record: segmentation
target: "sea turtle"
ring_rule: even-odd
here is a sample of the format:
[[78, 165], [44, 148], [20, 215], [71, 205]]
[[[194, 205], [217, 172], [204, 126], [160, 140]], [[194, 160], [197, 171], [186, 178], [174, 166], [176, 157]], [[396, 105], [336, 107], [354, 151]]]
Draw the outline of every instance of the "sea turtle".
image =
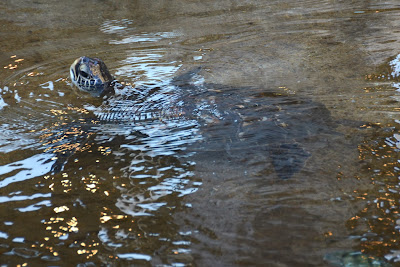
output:
[[[156, 86], [153, 88], [140, 88], [126, 87], [113, 78], [103, 61], [97, 58], [91, 58], [84, 56], [75, 60], [70, 68], [70, 75], [72, 83], [80, 90], [89, 93], [95, 97], [102, 97], [106, 100], [96, 113], [98, 120], [105, 122], [134, 122], [150, 120], [163, 120], [180, 117], [185, 113], [187, 117], [193, 114], [194, 111], [188, 112], [184, 110], [190, 110], [188, 103], [183, 104], [178, 98], [183, 98], [177, 92], [163, 91], [164, 88]], [[172, 80], [172, 84], [178, 88], [185, 86], [186, 92], [190, 91], [190, 95], [184, 92], [188, 99], [198, 93], [191, 89], [198, 88], [198, 87], [191, 86], [188, 81], [201, 69], [197, 68], [177, 77]], [[125, 92], [115, 96], [115, 91], [125, 89]], [[205, 117], [206, 109], [202, 109], [203, 117]], [[111, 96], [113, 96], [112, 100], [108, 101]]]
[[[102, 105], [95, 112], [99, 121], [108, 122], [137, 121], [178, 119], [183, 118], [201, 121], [206, 127], [204, 134], [208, 145], [207, 150], [227, 151], [239, 158], [248, 160], [250, 164], [259, 164], [260, 156], [268, 158], [278, 176], [283, 179], [289, 178], [297, 172], [301, 170], [311, 153], [302, 146], [307, 143], [314, 142], [323, 134], [332, 134], [336, 123], [331, 119], [329, 111], [322, 104], [314, 102], [306, 98], [263, 89], [241, 88], [205, 83], [201, 84], [194, 84], [189, 81], [200, 71], [200, 67], [172, 79], [172, 83], [177, 93], [169, 92], [160, 98], [159, 94], [163, 88], [126, 88], [113, 78], [103, 61], [96, 58], [80, 57], [71, 65], [70, 74], [72, 83], [80, 90], [105, 99]], [[124, 94], [113, 95], [116, 90], [121, 90], [125, 90]], [[256, 162], [251, 162], [251, 156]], [[241, 153], [252, 154], [245, 156]], [[258, 150], [261, 154], [255, 155]]]
[[106, 66], [102, 60], [95, 58], [84, 57], [80, 57], [74, 61], [70, 68], [70, 75], [72, 83], [77, 86], [80, 90], [90, 93], [95, 96], [104, 96], [105, 94], [114, 92], [113, 87], [113, 83], [114, 81]]

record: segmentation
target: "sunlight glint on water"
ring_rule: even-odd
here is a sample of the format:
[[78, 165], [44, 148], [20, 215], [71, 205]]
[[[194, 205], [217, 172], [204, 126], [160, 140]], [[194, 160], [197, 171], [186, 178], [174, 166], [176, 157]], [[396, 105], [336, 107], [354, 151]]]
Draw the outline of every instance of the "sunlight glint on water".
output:
[[[0, 262], [10, 265], [109, 265], [236, 266], [261, 264], [267, 266], [323, 266], [327, 264], [360, 264], [372, 258], [382, 265], [399, 262], [398, 221], [399, 124], [398, 39], [399, 13], [396, 2], [336, 1], [194, 1], [183, 3], [179, 1], [157, 2], [117, 0], [112, 3], [100, 1], [88, 11], [79, 0], [67, 2], [31, 2], [15, 1], [0, 4], [2, 24], [0, 87], [0, 206], [3, 220], [0, 224]], [[70, 64], [80, 55], [104, 59], [111, 72], [125, 87], [109, 100], [94, 99], [70, 87], [68, 76]]]

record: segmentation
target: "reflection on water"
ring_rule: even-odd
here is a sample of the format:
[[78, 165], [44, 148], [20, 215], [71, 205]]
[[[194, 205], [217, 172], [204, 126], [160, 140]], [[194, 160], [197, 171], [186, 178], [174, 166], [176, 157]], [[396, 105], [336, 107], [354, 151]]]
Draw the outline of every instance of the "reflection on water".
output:
[[365, 163], [361, 175], [369, 177], [373, 188], [366, 190], [358, 190], [354, 191], [354, 195], [358, 200], [362, 200], [366, 205], [347, 222], [347, 226], [351, 229], [353, 237], [360, 241], [360, 250], [364, 252], [377, 254], [395, 262], [399, 262], [399, 244], [398, 240], [399, 222], [399, 216], [398, 209], [399, 197], [398, 195], [400, 186], [398, 176], [400, 169], [398, 158], [400, 137], [398, 133], [398, 120], [392, 124], [385, 125], [379, 133], [373, 140], [367, 140], [359, 146], [360, 160]]
[[[42, 261], [56, 261], [65, 260], [66, 255], [74, 255], [73, 263], [86, 262], [96, 256], [95, 262], [111, 263], [115, 259], [144, 262], [151, 261], [155, 250], [163, 250], [159, 242], [166, 244], [164, 255], [188, 254], [187, 232], [179, 235], [170, 215], [176, 209], [191, 208], [180, 201], [184, 196], [196, 192], [201, 183], [194, 178], [193, 170], [195, 163], [186, 159], [192, 152], [183, 152], [188, 145], [199, 140], [198, 124], [194, 119], [159, 117], [150, 118], [147, 122], [140, 115], [155, 110], [169, 110], [169, 106], [179, 104], [178, 98], [180, 93], [175, 86], [168, 83], [178, 68], [169, 62], [156, 64], [162, 58], [163, 48], [149, 53], [141, 52], [139, 57], [128, 57], [116, 71], [120, 75], [134, 73], [135, 77], [144, 81], [140, 90], [136, 90], [129, 84], [125, 83], [125, 89], [118, 90], [116, 95], [101, 105], [101, 100], [73, 101], [64, 105], [65, 99], [77, 99], [81, 97], [69, 88], [67, 79], [44, 73], [33, 75], [40, 70], [19, 74], [15, 83], [4, 87], [4, 114], [6, 124], [2, 124], [4, 130], [19, 136], [13, 140], [7, 132], [3, 135], [5, 141], [1, 148], [4, 155], [0, 169], [2, 190], [8, 190], [1, 203], [12, 209], [4, 219], [8, 222], [0, 227], [3, 238], [11, 241], [10, 245], [4, 244], [3, 255], [8, 262], [17, 262], [19, 257]], [[21, 227], [36, 229], [28, 235], [17, 236], [12, 230]], [[113, 112], [124, 113], [128, 120], [116, 119]], [[15, 211], [23, 215], [24, 220], [14, 220]], [[14, 110], [28, 120], [19, 121]], [[20, 133], [11, 126], [12, 121], [16, 129], [29, 128]], [[105, 112], [115, 119], [106, 121]], [[148, 81], [153, 87], [143, 87]], [[25, 220], [29, 220], [29, 226], [23, 226]], [[10, 102], [8, 95], [14, 95], [14, 99]], [[26, 88], [36, 88], [30, 92]], [[26, 155], [20, 152], [26, 150]]]
[[[324, 258], [333, 264], [363, 262], [374, 259], [383, 265], [384, 261], [399, 262], [398, 182], [400, 135], [398, 130], [399, 72], [397, 44], [398, 10], [396, 2], [346, 1], [193, 1], [185, 3], [178, 1], [96, 1], [95, 12], [90, 12], [77, 0], [66, 3], [57, 1], [6, 1], [0, 5], [2, 31], [0, 77], [0, 204], [2, 219], [0, 223], [0, 262], [11, 265], [62, 265], [66, 262], [76, 265], [205, 265], [324, 266]], [[75, 58], [83, 55], [102, 58], [122, 85], [110, 99], [94, 99], [70, 87], [68, 68]]]

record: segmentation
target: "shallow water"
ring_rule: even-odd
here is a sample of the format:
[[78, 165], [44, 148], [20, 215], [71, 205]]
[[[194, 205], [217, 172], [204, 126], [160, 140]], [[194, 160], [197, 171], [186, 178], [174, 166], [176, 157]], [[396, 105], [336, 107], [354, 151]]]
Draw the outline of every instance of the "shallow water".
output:
[[[0, 61], [0, 206], [2, 217], [0, 224], [0, 262], [12, 266], [26, 263], [31, 265], [106, 264], [230, 266], [243, 265], [281, 266], [325, 266], [324, 257], [345, 252], [358, 252], [394, 263], [400, 261], [399, 226], [399, 128], [398, 39], [399, 11], [397, 2], [385, 1], [163, 1], [122, 1], [90, 1], [83, 6], [81, 1], [3, 1], [0, 5], [1, 22]], [[109, 100], [94, 99], [70, 87], [69, 66], [79, 56], [101, 57], [118, 80], [127, 86]], [[102, 111], [117, 108], [126, 110], [139, 105], [149, 112], [154, 105], [165, 110], [182, 109], [182, 114], [149, 120], [136, 119], [110, 122], [99, 120]], [[188, 81], [176, 78], [199, 67], [200, 71]], [[131, 92], [140, 92], [142, 99], [132, 99]]]

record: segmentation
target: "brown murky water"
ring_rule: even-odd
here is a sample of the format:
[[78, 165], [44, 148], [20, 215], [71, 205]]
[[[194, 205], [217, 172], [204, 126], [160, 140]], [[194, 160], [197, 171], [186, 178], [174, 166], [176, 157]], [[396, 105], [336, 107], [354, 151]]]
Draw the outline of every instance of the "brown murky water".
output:
[[[336, 252], [357, 252], [396, 264], [400, 259], [399, 173], [400, 169], [399, 99], [398, 69], [399, 5], [393, 1], [156, 1], [21, 1], [0, 2], [0, 108], [0, 263], [12, 266], [118, 265], [229, 266], [251, 265], [272, 266], [325, 266]], [[81, 55], [102, 58], [118, 80], [126, 82], [127, 87], [105, 103], [70, 88], [69, 65]], [[136, 100], [128, 97], [133, 88], [140, 88], [148, 102], [168, 108], [179, 106], [187, 109], [183, 117], [144, 121], [98, 122], [99, 105], [132, 106]], [[174, 84], [174, 78], [198, 67], [202, 69], [188, 81]]]

